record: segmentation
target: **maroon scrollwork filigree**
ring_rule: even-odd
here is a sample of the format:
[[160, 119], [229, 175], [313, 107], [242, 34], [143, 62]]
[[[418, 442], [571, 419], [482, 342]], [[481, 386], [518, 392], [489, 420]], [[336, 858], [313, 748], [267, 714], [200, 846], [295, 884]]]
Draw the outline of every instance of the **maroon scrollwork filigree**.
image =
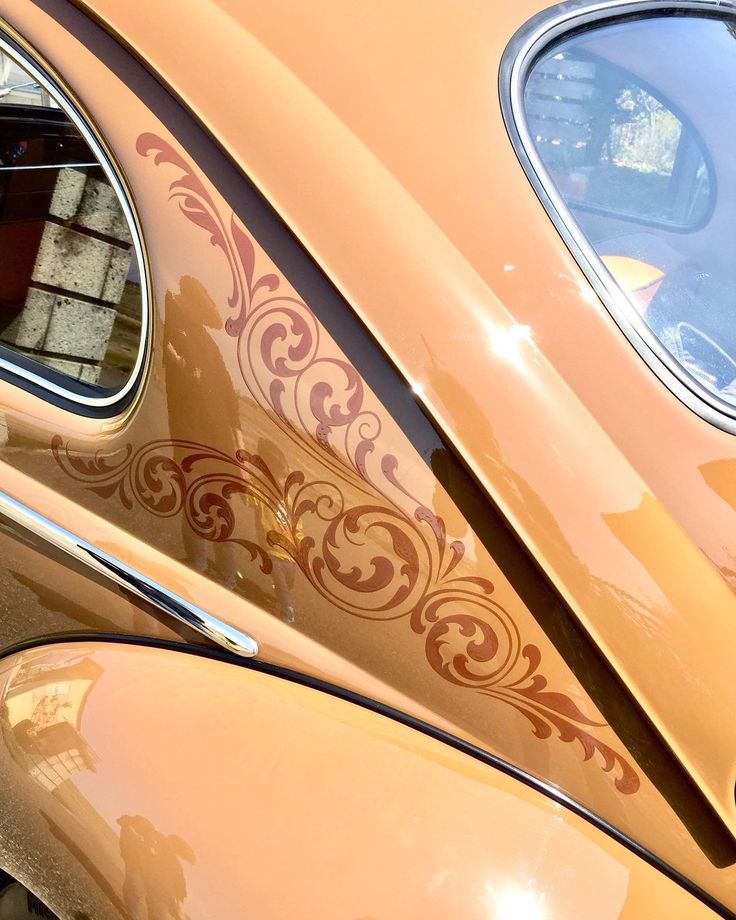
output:
[[[369, 620], [406, 619], [415, 635], [423, 637], [425, 659], [440, 679], [508, 705], [527, 719], [535, 737], [579, 744], [584, 760], [595, 758], [622, 794], [635, 793], [640, 779], [629, 762], [594, 734], [606, 724], [589, 718], [570, 696], [550, 689], [541, 669], [541, 652], [537, 645], [523, 641], [516, 621], [494, 597], [494, 586], [487, 578], [464, 574], [465, 545], [461, 540], [448, 541], [443, 520], [414, 497], [404, 482], [396, 456], [380, 449], [384, 420], [368, 397], [361, 375], [333, 347], [310, 308], [290, 292], [282, 292], [282, 279], [271, 270], [260, 274], [255, 244], [234, 213], [222, 214], [202, 180], [169, 144], [150, 133], [138, 138], [138, 152], [179, 173], [168, 189], [186, 219], [209, 234], [211, 244], [222, 252], [232, 279], [226, 332], [236, 340], [238, 363], [245, 385], [255, 401], [324, 473], [318, 481], [295, 469], [279, 480], [261, 457], [240, 450], [233, 456], [207, 446], [183, 440], [155, 441], [136, 449], [130, 444], [116, 457], [81, 457], [55, 437], [51, 448], [61, 468], [105, 499], [116, 495], [127, 509], [137, 503], [159, 517], [183, 513], [192, 529], [205, 540], [240, 544], [266, 573], [274, 550], [289, 556], [320, 596], [347, 614]], [[260, 547], [240, 534], [236, 496], [284, 524], [265, 533], [265, 545]]]

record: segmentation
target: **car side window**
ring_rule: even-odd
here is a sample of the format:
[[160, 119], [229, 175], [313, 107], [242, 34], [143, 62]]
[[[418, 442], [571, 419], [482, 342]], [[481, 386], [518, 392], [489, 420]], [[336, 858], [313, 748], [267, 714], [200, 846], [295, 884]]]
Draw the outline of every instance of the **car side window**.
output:
[[615, 318], [653, 368], [683, 401], [717, 424], [736, 431], [736, 314], [733, 307], [736, 271], [731, 249], [735, 226], [736, 169], [733, 153], [736, 136], [736, 24], [732, 17], [686, 11], [646, 12], [623, 18], [601, 11], [579, 23], [580, 10], [565, 14], [570, 26], [565, 35], [561, 26], [528, 43], [511, 104], [518, 133], [533, 179], [541, 184], [550, 211]]
[[0, 285], [0, 358], [23, 375], [60, 385], [74, 396], [104, 396], [119, 393], [128, 383], [139, 361], [144, 331], [144, 297], [140, 259], [134, 240], [134, 229], [108, 164], [103, 167], [99, 149], [90, 135], [86, 137], [61, 96], [33, 65], [12, 53], [9, 47], [0, 49]]

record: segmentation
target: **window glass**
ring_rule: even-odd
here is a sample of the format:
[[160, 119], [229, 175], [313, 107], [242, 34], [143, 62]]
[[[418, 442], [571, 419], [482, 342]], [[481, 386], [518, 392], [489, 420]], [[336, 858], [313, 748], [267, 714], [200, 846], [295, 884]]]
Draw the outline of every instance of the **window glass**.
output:
[[101, 397], [122, 388], [133, 371], [139, 351], [142, 326], [141, 273], [130, 229], [117, 194], [87, 142], [56, 99], [16, 60], [0, 49], [0, 345], [25, 359], [20, 362], [30, 369], [39, 364], [59, 376], [79, 382], [70, 388], [76, 392]]
[[[571, 49], [555, 53], [536, 67], [526, 87], [526, 112], [537, 149], [550, 173], [569, 199], [578, 205], [674, 228], [689, 227], [702, 222], [710, 203], [709, 172], [699, 142], [692, 128], [684, 124], [664, 103], [627, 73], [611, 63], [588, 57], [583, 50]], [[677, 163], [679, 175], [673, 179]]]
[[542, 166], [582, 233], [626, 296], [634, 325], [663, 345], [692, 389], [703, 388], [736, 408], [736, 262], [732, 255], [736, 216], [736, 117], [736, 30], [731, 23], [708, 15], [652, 15], [595, 25], [549, 45], [528, 70], [523, 99], [527, 131]]

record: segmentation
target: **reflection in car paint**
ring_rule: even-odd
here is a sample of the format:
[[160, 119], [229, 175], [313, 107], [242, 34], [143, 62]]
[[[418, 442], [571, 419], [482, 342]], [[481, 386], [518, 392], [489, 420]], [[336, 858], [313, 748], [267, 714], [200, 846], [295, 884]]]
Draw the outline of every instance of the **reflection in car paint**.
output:
[[187, 894], [186, 880], [182, 862], [195, 863], [196, 858], [192, 850], [180, 836], [162, 834], [144, 815], [122, 815], [116, 820], [120, 827], [120, 851], [125, 867], [125, 878], [122, 889], [123, 900], [131, 918], [143, 920], [166, 920], [171, 917], [178, 918], [183, 916], [182, 906]]
[[81, 720], [87, 695], [102, 672], [100, 666], [88, 656], [82, 656], [78, 661], [56, 668], [43, 667], [32, 664], [19, 666], [8, 682], [4, 702], [7, 723], [11, 726], [14, 743], [11, 749], [33, 778], [46, 790], [52, 791], [78, 772], [95, 769], [95, 756], [80, 734]]

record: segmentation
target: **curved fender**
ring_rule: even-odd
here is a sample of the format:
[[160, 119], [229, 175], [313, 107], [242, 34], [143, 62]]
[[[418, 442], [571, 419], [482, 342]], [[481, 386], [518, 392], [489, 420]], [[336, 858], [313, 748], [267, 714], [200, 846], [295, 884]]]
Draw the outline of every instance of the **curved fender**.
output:
[[449, 917], [542, 920], [549, 918], [703, 918], [715, 916], [706, 906], [601, 831], [537, 791], [475, 759], [399, 722], [319, 690], [259, 671], [169, 649], [92, 642], [36, 647], [0, 661], [0, 863], [66, 920], [268, 918], [328, 920]]

